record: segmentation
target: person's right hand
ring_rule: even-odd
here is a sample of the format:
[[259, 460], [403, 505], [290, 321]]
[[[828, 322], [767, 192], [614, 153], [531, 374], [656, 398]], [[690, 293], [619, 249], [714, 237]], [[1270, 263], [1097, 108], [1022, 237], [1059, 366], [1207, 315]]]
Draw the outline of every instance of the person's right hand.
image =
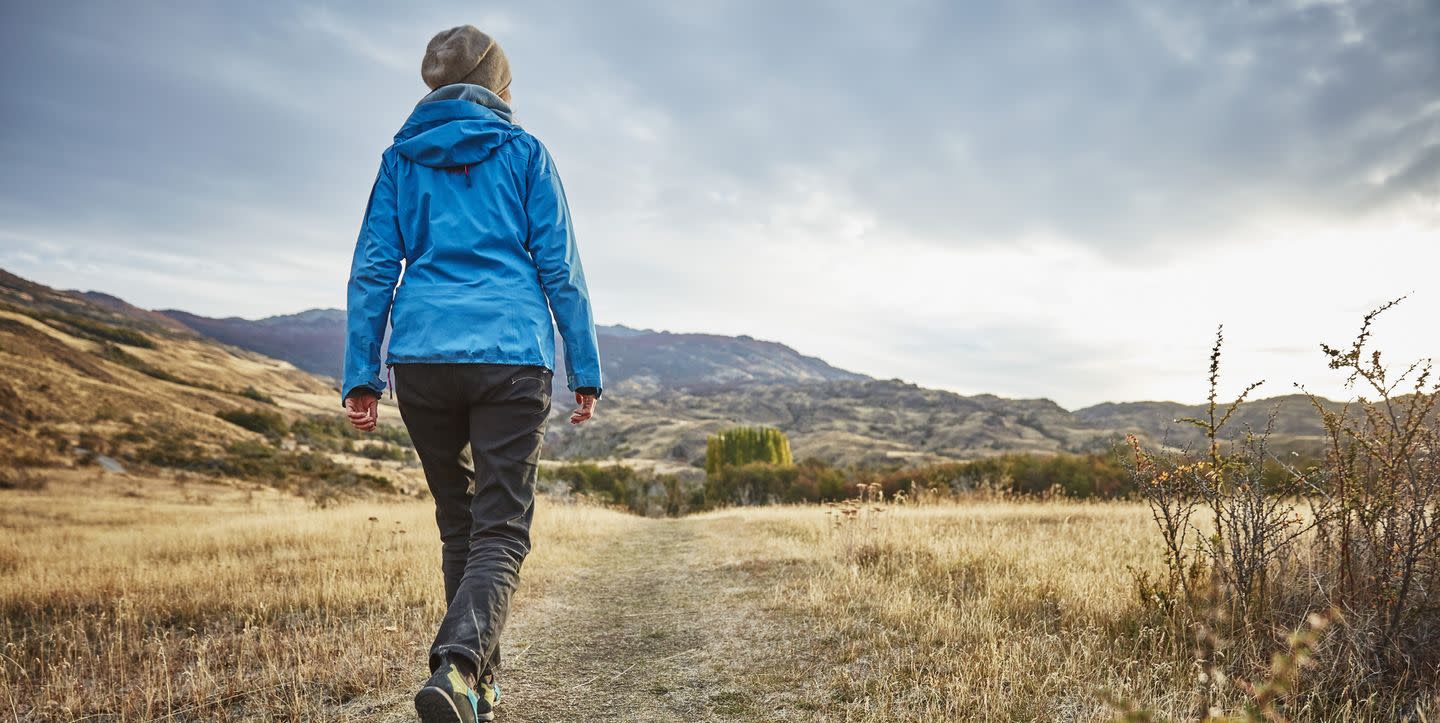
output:
[[347, 418], [354, 428], [360, 431], [373, 431], [378, 423], [378, 407], [379, 397], [373, 394], [365, 392], [356, 392], [345, 399], [345, 406]]
[[576, 392], [575, 399], [579, 407], [573, 411], [569, 421], [573, 425], [578, 425], [592, 418], [597, 399], [594, 395], [587, 395]]

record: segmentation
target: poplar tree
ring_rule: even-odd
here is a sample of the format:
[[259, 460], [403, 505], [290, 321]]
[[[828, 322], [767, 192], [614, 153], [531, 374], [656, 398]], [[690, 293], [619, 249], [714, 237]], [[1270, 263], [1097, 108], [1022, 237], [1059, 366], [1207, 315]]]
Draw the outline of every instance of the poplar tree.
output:
[[716, 476], [723, 468], [757, 462], [783, 466], [793, 465], [793, 459], [788, 439], [780, 430], [770, 427], [736, 427], [711, 435], [707, 440], [706, 471], [709, 476]]

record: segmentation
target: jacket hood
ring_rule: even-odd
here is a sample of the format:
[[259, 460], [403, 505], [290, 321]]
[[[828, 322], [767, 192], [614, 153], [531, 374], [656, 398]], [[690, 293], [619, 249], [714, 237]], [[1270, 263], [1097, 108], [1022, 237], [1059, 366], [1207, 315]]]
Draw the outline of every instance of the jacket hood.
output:
[[394, 138], [396, 151], [411, 161], [428, 167], [443, 168], [474, 165], [488, 159], [497, 149], [523, 132], [511, 119], [511, 111], [508, 105], [491, 91], [479, 85], [459, 83], [440, 87], [422, 99]]

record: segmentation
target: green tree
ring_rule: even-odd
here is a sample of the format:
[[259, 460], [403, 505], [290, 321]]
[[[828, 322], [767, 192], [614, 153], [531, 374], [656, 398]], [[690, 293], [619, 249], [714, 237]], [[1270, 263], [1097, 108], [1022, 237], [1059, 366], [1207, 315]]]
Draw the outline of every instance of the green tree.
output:
[[218, 412], [216, 416], [226, 421], [246, 429], [274, 438], [282, 437], [288, 430], [288, 426], [282, 416], [277, 412], [262, 410], [231, 409]]
[[796, 496], [796, 482], [799, 477], [799, 469], [793, 465], [779, 465], [761, 461], [726, 466], [705, 482], [705, 498], [707, 506], [764, 504], [769, 502], [802, 501], [802, 497]]
[[736, 427], [710, 436], [707, 440], [706, 471], [708, 476], [716, 477], [727, 467], [744, 465], [757, 462], [782, 466], [794, 465], [788, 438], [780, 430], [770, 427]]

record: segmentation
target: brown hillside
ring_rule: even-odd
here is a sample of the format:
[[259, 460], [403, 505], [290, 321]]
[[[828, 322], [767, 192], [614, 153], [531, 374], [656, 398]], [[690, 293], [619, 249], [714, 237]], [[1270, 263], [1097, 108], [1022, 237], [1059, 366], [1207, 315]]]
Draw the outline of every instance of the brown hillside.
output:
[[[343, 453], [357, 444], [335, 428], [338, 406], [335, 389], [326, 381], [283, 362], [174, 329], [127, 304], [96, 304], [81, 295], [59, 291], [0, 272], [0, 468], [73, 466], [102, 454], [127, 467], [166, 467], [287, 486], [290, 467], [314, 479], [343, 477], [345, 468], [363, 469], [377, 479], [358, 478], [367, 485], [384, 487], [382, 477], [405, 489], [415, 486], [398, 463], [383, 465]], [[297, 426], [316, 427], [300, 440], [287, 432]]]

